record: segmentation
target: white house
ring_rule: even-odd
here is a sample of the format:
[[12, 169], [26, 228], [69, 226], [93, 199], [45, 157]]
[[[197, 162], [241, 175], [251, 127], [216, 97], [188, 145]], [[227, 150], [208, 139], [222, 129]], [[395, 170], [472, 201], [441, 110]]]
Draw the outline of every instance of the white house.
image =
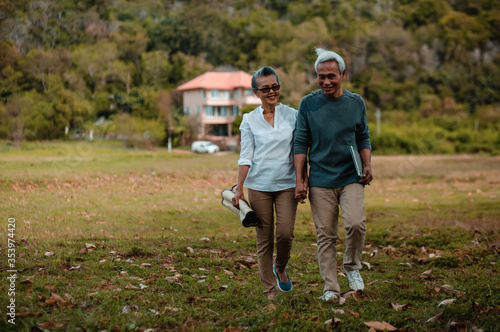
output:
[[184, 113], [190, 116], [198, 117], [200, 125], [199, 132], [201, 137], [213, 136], [224, 137], [232, 137], [232, 124], [243, 105], [260, 105], [260, 101], [253, 93], [251, 89], [251, 75], [242, 71], [235, 72], [207, 72], [181, 85], [178, 89], [183, 92], [183, 101]]

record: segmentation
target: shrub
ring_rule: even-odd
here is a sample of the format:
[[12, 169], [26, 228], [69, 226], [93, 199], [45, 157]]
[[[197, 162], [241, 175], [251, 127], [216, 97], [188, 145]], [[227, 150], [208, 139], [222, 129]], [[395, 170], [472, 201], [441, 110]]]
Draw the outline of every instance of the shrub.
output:
[[166, 127], [161, 123], [154, 120], [148, 120], [131, 116], [125, 113], [118, 114], [112, 118], [120, 139], [122, 139], [127, 147], [152, 149], [154, 146], [158, 146], [166, 137]]

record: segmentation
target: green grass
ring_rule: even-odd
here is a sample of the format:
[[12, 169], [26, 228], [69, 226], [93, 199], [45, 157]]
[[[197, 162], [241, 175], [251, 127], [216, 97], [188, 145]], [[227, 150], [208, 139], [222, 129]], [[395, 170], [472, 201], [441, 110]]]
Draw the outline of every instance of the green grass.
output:
[[[360, 298], [349, 297], [347, 279], [339, 275], [339, 283], [346, 299], [345, 304], [318, 301], [323, 288], [316, 257], [316, 233], [308, 204], [300, 205], [297, 214], [295, 239], [288, 271], [294, 283], [293, 292], [280, 294], [274, 303], [263, 297], [257, 266], [244, 260], [245, 256], [256, 259], [254, 230], [242, 227], [237, 218], [220, 204], [220, 191], [232, 187], [237, 178], [236, 154], [192, 155], [183, 151], [170, 154], [164, 149], [152, 151], [130, 150], [115, 142], [50, 142], [26, 144], [20, 151], [0, 142], [0, 221], [4, 236], [0, 247], [2, 279], [7, 277], [8, 218], [15, 218], [16, 259], [14, 267], [20, 271], [16, 286], [16, 312], [25, 315], [16, 317], [16, 325], [6, 323], [6, 307], [10, 298], [6, 281], [0, 284], [0, 329], [8, 331], [52, 330], [57, 331], [143, 331], [147, 329], [181, 331], [295, 331], [367, 331], [366, 321], [386, 321], [400, 330], [415, 331], [463, 330], [474, 326], [485, 331], [500, 330], [499, 225], [500, 165], [498, 157], [471, 156], [373, 157], [374, 183], [366, 188], [365, 201], [368, 228], [363, 259], [367, 264], [361, 272], [367, 288]], [[344, 251], [345, 235], [341, 221], [338, 253]], [[390, 303], [407, 304], [406, 310], [396, 311]], [[52, 293], [61, 296], [67, 303], [49, 300]], [[334, 317], [341, 320], [336, 326], [323, 324]], [[442, 300], [455, 299], [451, 305], [439, 306]], [[433, 322], [425, 322], [438, 314], [442, 315]], [[332, 309], [343, 309], [346, 314], [336, 313]], [[476, 302], [486, 310], [477, 310]]]

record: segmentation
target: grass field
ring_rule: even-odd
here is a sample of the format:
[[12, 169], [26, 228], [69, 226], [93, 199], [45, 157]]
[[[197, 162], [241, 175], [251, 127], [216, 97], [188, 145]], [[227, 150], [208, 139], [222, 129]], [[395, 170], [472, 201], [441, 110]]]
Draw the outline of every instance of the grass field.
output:
[[[3, 234], [1, 244], [0, 331], [314, 331], [363, 331], [384, 329], [406, 331], [500, 331], [500, 158], [475, 155], [443, 156], [373, 156], [375, 180], [364, 191], [368, 230], [364, 250], [362, 275], [367, 286], [363, 293], [349, 292], [346, 276], [338, 276], [343, 296], [340, 302], [325, 303], [316, 298], [322, 294], [323, 284], [319, 274], [315, 248], [316, 234], [308, 204], [300, 205], [296, 222], [295, 240], [288, 271], [294, 283], [293, 292], [280, 294], [273, 303], [263, 296], [256, 265], [254, 230], [242, 227], [236, 217], [220, 204], [220, 192], [234, 185], [237, 175], [237, 154], [193, 155], [185, 151], [169, 154], [166, 150], [138, 151], [123, 148], [120, 142], [68, 142], [28, 143], [19, 151], [0, 141], [0, 221]], [[341, 223], [338, 258], [341, 262], [345, 233]], [[10, 323], [9, 306], [13, 298], [15, 302], [15, 325]], [[18, 279], [10, 283], [8, 270], [19, 270]], [[15, 241], [15, 248], [9, 248], [10, 233]]]

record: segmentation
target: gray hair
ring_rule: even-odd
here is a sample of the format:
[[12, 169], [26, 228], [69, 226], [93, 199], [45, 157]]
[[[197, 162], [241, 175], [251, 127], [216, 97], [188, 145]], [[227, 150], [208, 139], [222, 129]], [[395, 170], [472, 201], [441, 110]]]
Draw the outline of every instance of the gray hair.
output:
[[341, 76], [345, 70], [345, 65], [344, 61], [340, 55], [332, 51], [327, 50], [320, 48], [315, 48], [316, 53], [317, 55], [317, 59], [315, 63], [315, 69], [317, 74], [318, 70], [318, 65], [321, 63], [331, 61], [336, 61], [338, 64], [339, 69]]
[[279, 86], [279, 80], [278, 76], [275, 71], [272, 67], [269, 67], [265, 66], [267, 67], [263, 67], [256, 71], [252, 77], [252, 78], [251, 82], [252, 90], [256, 90], [258, 89], [257, 78], [260, 77], [264, 76], [275, 75], [278, 84]]

